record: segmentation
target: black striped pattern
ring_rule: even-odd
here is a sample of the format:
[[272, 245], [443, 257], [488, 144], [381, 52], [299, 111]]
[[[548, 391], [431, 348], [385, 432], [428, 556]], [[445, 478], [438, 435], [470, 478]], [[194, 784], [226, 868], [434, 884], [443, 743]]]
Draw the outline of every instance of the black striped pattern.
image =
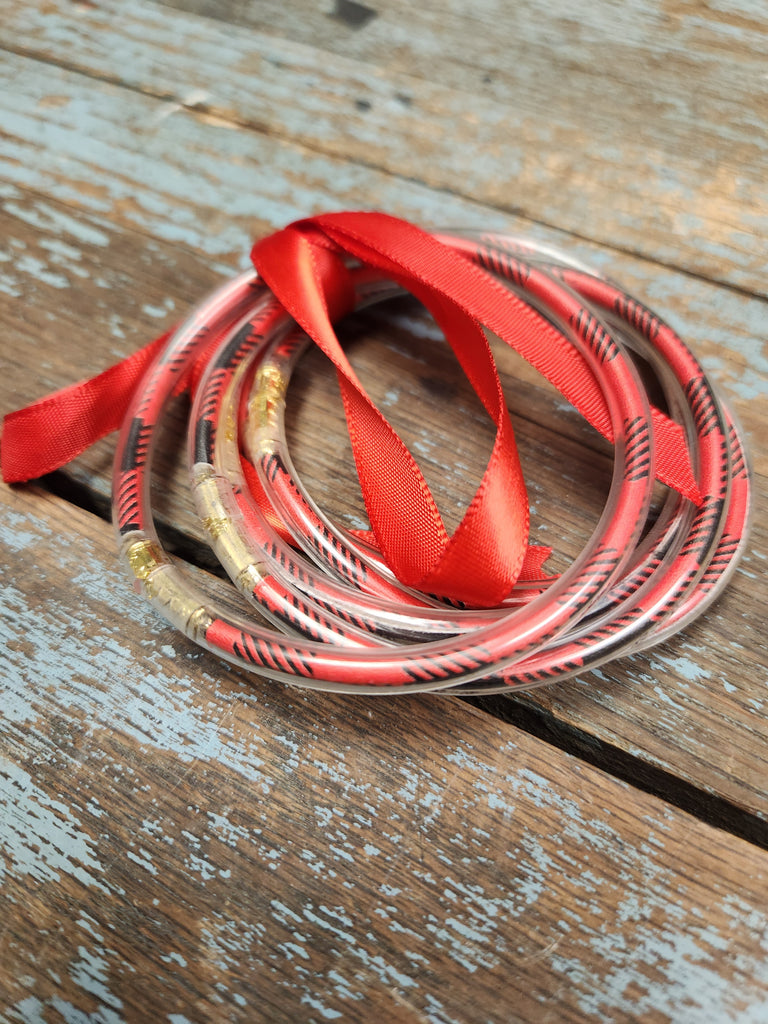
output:
[[280, 457], [275, 453], [270, 451], [263, 455], [261, 461], [264, 472], [270, 483], [274, 483], [278, 473], [286, 474], [285, 466]]
[[571, 325], [577, 333], [590, 347], [601, 363], [606, 363], [611, 361], [619, 355], [619, 348], [609, 332], [603, 327], [598, 319], [585, 308], [581, 308], [578, 313], [574, 314], [570, 319]]
[[321, 615], [309, 604], [294, 594], [288, 593], [277, 594], [262, 590], [257, 596], [258, 600], [273, 616], [294, 632], [299, 633], [309, 639], [321, 642], [327, 641], [330, 634], [341, 636], [346, 635], [338, 624]]
[[633, 623], [643, 616], [644, 612], [642, 607], [637, 606], [629, 609], [604, 626], [597, 629], [585, 636], [574, 641], [577, 646], [589, 648], [602, 641], [603, 643], [600, 649], [600, 656], [604, 656], [611, 645], [605, 646], [605, 641], [615, 641], [617, 645], [623, 646], [627, 641], [626, 632]]
[[667, 595], [665, 600], [662, 605], [655, 609], [650, 619], [653, 623], [660, 622], [672, 611], [679, 600], [684, 595], [696, 578], [699, 569], [691, 568], [682, 578], [678, 583]]
[[647, 477], [650, 471], [651, 455], [649, 423], [643, 418], [639, 417], [633, 420], [625, 420], [623, 425], [625, 446], [625, 479], [631, 482], [637, 482]]
[[504, 278], [521, 287], [525, 287], [530, 276], [530, 267], [512, 256], [494, 249], [487, 249], [483, 248], [477, 250], [476, 259], [479, 265], [496, 276]]
[[732, 423], [729, 428], [728, 443], [731, 456], [731, 472], [733, 477], [742, 480], [748, 478], [748, 470], [744, 450], [739, 440], [735, 427]]
[[493, 664], [493, 655], [488, 649], [480, 646], [475, 646], [462, 651], [457, 651], [449, 657], [441, 659], [440, 665], [428, 657], [420, 656], [405, 656], [402, 661], [403, 670], [411, 682], [417, 683], [438, 682], [457, 677], [465, 673], [479, 670]]
[[701, 578], [700, 585], [705, 592], [713, 587], [728, 568], [737, 552], [742, 539], [723, 535], [716, 551]]
[[397, 634], [393, 631], [387, 631], [374, 621], [358, 613], [354, 613], [343, 607], [339, 607], [313, 594], [313, 601], [323, 609], [352, 626], [374, 635], [394, 638]]
[[146, 463], [152, 431], [152, 427], [146, 424], [142, 418], [137, 417], [132, 420], [121, 461], [121, 472], [128, 472], [143, 467]]
[[264, 546], [266, 554], [277, 563], [296, 580], [300, 583], [307, 586], [312, 585], [314, 581], [311, 575], [296, 562], [288, 556], [284, 549], [278, 547], [276, 543], [270, 540]]
[[[342, 579], [347, 580], [356, 586], [364, 586], [368, 578], [368, 566], [347, 548], [322, 521], [313, 516], [315, 531], [306, 537], [320, 556], [326, 560]], [[293, 479], [289, 476], [284, 463], [276, 452], [267, 452], [262, 458], [262, 466], [269, 483], [274, 484], [279, 474], [282, 479], [282, 484], [290, 489], [297, 501], [312, 515]]]
[[511, 672], [509, 676], [502, 675], [497, 678], [511, 686], [526, 687], [536, 686], [568, 673], [579, 671], [584, 667], [584, 659], [579, 657], [574, 657], [559, 664], [555, 667], [548, 666], [540, 669], [520, 672]]
[[201, 409], [200, 417], [195, 425], [195, 437], [194, 446], [196, 463], [212, 464], [214, 460], [214, 451], [217, 429], [216, 419], [222, 391], [230, 375], [226, 369], [218, 369], [211, 374], [210, 386], [206, 391]]
[[699, 559], [704, 559], [707, 555], [710, 547], [713, 530], [717, 527], [722, 514], [724, 503], [723, 499], [718, 497], [708, 497], [698, 511], [685, 542], [680, 552], [681, 557], [693, 556]]
[[139, 508], [138, 487], [140, 486], [139, 475], [135, 468], [122, 475], [116, 496], [118, 532], [122, 535], [132, 532], [141, 528], [139, 520]]
[[614, 300], [613, 308], [620, 316], [651, 342], [655, 342], [663, 322], [642, 304], [625, 293]]
[[691, 379], [685, 389], [685, 396], [691, 408], [696, 429], [700, 437], [706, 437], [711, 431], [719, 426], [719, 414], [711, 396], [711, 393], [705, 378], [701, 375]]
[[579, 577], [558, 597], [558, 604], [562, 606], [572, 603], [575, 597], [577, 600], [576, 607], [581, 607], [588, 603], [598, 593], [603, 590], [607, 582], [615, 570], [618, 562], [618, 553], [612, 549], [604, 549], [592, 562], [591, 567], [592, 573], [588, 584], [585, 588], [583, 577]]
[[312, 677], [314, 674], [309, 653], [296, 648], [287, 647], [283, 644], [279, 647], [260, 638], [252, 637], [240, 631], [238, 640], [233, 643], [231, 650], [234, 655], [255, 666], [297, 676]]
[[662, 563], [663, 559], [660, 557], [655, 557], [641, 567], [625, 579], [620, 582], [612, 591], [614, 601], [618, 604], [632, 597], [639, 588], [651, 578]]

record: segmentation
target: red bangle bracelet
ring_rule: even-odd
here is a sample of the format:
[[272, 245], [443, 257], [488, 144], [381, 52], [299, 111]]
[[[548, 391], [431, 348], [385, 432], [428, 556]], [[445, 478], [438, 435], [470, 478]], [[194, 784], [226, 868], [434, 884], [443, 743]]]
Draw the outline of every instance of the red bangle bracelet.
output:
[[[576, 673], [667, 636], [705, 608], [726, 581], [743, 547], [749, 508], [749, 480], [739, 434], [694, 359], [673, 331], [640, 303], [606, 281], [545, 252], [498, 237], [442, 240], [499, 278], [564, 329], [563, 334], [588, 363], [600, 387], [617, 450], [616, 469], [607, 508], [587, 549], [559, 580], [519, 583], [506, 604], [491, 610], [462, 609], [412, 592], [381, 570], [381, 558], [323, 519], [301, 487], [282, 438], [281, 415], [293, 355], [300, 344], [282, 308], [250, 274], [224, 287], [180, 329], [145, 378], [121, 436], [115, 479], [115, 509], [123, 550], [140, 585], [157, 607], [189, 635], [224, 657], [269, 676], [316, 687], [371, 692], [457, 688], [471, 693], [537, 685]], [[281, 629], [301, 634], [296, 640], [219, 610], [191, 586], [165, 556], [154, 533], [147, 495], [152, 439], [165, 404], [213, 336], [216, 341], [199, 387], [189, 433], [195, 495], [213, 546], [238, 587]], [[670, 497], [655, 527], [647, 531], [646, 518], [654, 476], [654, 437], [669, 446], [683, 435], [693, 456], [695, 497]], [[652, 413], [633, 367], [632, 350], [649, 362], [680, 425]], [[358, 305], [390, 293], [381, 275], [353, 264], [348, 269]], [[674, 449], [664, 459], [668, 478], [676, 473]], [[317, 570], [318, 560], [330, 568], [330, 579]], [[691, 487], [682, 469], [677, 485]], [[256, 389], [248, 401], [249, 378]]]
[[[503, 236], [435, 236], [381, 213], [327, 214], [294, 224], [253, 246], [256, 269], [219, 288], [181, 327], [110, 370], [5, 417], [2, 449], [3, 479], [19, 482], [49, 472], [122, 423], [114, 469], [114, 515], [122, 552], [139, 589], [184, 633], [226, 659], [270, 677], [318, 688], [368, 692], [446, 690], [475, 693], [531, 687], [564, 678], [664, 639], [703, 611], [726, 584], [745, 546], [752, 492], [743, 445], [736, 426], [691, 353], [667, 323], [615, 284], [549, 249]], [[331, 321], [405, 288], [431, 311], [496, 428], [495, 442], [481, 483], [458, 528], [449, 537], [428, 487], [409, 451], [366, 394], [337, 340]], [[542, 372], [615, 447], [614, 473], [604, 512], [583, 550], [561, 576], [548, 578], [541, 567], [547, 552], [528, 546], [528, 503], [508, 411], [483, 324]], [[308, 495], [290, 459], [282, 421], [289, 379], [309, 335], [335, 365], [372, 532], [359, 537], [328, 520]], [[154, 528], [149, 489], [154, 440], [169, 400], [187, 387], [195, 394], [188, 444], [193, 494], [210, 542], [235, 584], [259, 612], [259, 622], [227, 611], [199, 590], [163, 550]], [[660, 510], [650, 503], [657, 479], [669, 487]], [[652, 406], [648, 388], [663, 395], [665, 411]]]

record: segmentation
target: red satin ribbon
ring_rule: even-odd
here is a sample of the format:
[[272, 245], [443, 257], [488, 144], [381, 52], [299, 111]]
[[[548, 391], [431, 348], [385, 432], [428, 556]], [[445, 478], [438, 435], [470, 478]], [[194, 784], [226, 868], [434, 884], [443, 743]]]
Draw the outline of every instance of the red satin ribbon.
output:
[[[517, 579], [538, 576], [549, 549], [528, 547], [528, 502], [512, 428], [496, 367], [481, 324], [487, 326], [539, 369], [602, 434], [613, 441], [609, 414], [598, 382], [583, 357], [551, 324], [477, 265], [411, 224], [380, 213], [338, 213], [302, 220], [256, 243], [251, 254], [256, 269], [284, 307], [332, 361], [337, 372], [359, 477], [374, 536], [385, 558], [400, 581], [421, 590], [483, 607], [500, 603]], [[331, 323], [353, 307], [354, 295], [344, 260], [350, 256], [383, 272], [421, 300], [437, 321], [495, 426], [496, 437], [484, 476], [457, 530], [450, 537], [422, 474], [405, 445], [366, 393], [339, 344]], [[65, 389], [5, 417], [1, 454], [3, 479], [12, 483], [32, 479], [63, 465], [119, 425], [144, 371], [166, 340], [167, 335], [93, 379]], [[658, 476], [696, 502], [700, 501], [681, 427], [653, 409]]]
[[52, 472], [71, 461], [99, 440], [120, 427], [131, 398], [150, 364], [162, 350], [172, 332], [168, 332], [130, 356], [94, 377], [56, 391], [4, 417], [0, 458], [3, 480], [8, 483], [26, 482]]

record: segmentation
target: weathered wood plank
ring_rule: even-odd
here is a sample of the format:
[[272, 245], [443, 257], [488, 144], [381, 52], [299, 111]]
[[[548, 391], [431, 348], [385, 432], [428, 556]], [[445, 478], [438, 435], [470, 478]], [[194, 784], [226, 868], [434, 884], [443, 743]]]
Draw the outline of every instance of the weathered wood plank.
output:
[[[21, 268], [13, 271], [18, 301], [0, 314], [9, 348], [0, 390], [3, 409], [33, 400], [46, 387], [52, 389], [139, 346], [157, 330], [156, 316], [182, 315], [181, 307], [191, 289], [202, 295], [211, 287], [213, 275], [198, 259], [169, 247], [147, 246], [145, 237], [105, 229], [108, 245], [84, 248], [58, 242], [64, 254], [58, 278], [39, 268], [51, 256], [47, 234], [31, 223], [41, 202], [22, 193], [0, 213], [0, 232], [10, 240], [9, 252], [24, 252]], [[388, 407], [394, 425], [418, 454], [450, 528], [455, 527], [481, 478], [493, 441], [493, 427], [436, 330], [414, 304], [401, 303], [375, 314], [362, 315], [346, 326], [353, 361], [376, 401]], [[516, 435], [530, 473], [532, 500], [537, 501], [537, 528], [552, 532], [558, 520], [557, 492], [562, 485], [562, 460], [567, 458], [572, 478], [591, 478], [591, 483], [573, 494], [569, 522], [558, 538], [558, 554], [573, 558], [595, 525], [596, 511], [610, 483], [609, 447], [574, 411], [556, 417], [563, 400], [540, 385], [524, 385], [508, 368], [523, 361], [499, 352], [509, 400], [520, 410]], [[340, 484], [322, 503], [335, 516], [365, 527], [365, 516], [335, 377], [320, 352], [308, 356], [298, 371], [289, 410], [288, 433], [301, 473], [322, 498], [329, 478]], [[159, 473], [164, 482], [158, 493], [175, 526], [203, 543], [206, 537], [189, 502], [183, 441], [171, 431], [168, 445], [160, 445]], [[113, 441], [100, 444], [77, 463], [77, 476], [90, 484], [93, 476], [101, 497], [107, 501], [109, 481], [105, 469]], [[77, 303], [53, 322], [46, 314], [60, 300], [61, 284], [70, 275]], [[47, 354], [31, 374], [28, 353], [32, 338]], [[451, 473], [446, 473], [446, 450], [451, 434]], [[86, 348], [77, 341], [88, 333], [95, 340]], [[133, 282], [127, 281], [126, 266], [137, 267]], [[66, 333], [72, 343], [58, 346], [55, 339]], [[456, 418], [466, 424], [456, 438]]]
[[412, 697], [403, 702], [313, 694], [248, 679], [195, 651], [134, 602], [116, 565], [108, 525], [38, 491], [1, 488], [0, 534], [4, 581], [0, 633], [3, 704], [0, 776], [2, 902], [0, 989], [5, 1020], [173, 1020], [363, 1021], [374, 1015], [405, 1021], [663, 1021], [762, 1020], [768, 996], [766, 891], [768, 856], [454, 701]]
[[170, 105], [199, 105], [213, 116], [303, 143], [315, 150], [378, 168], [630, 251], [765, 295], [766, 265], [759, 227], [768, 213], [765, 190], [768, 99], [764, 69], [768, 50], [764, 22], [745, 6], [742, 17], [690, 4], [595, 3], [575, 17], [569, 8], [537, 3], [504, 8], [389, 5], [356, 30], [314, 3], [211, 4], [180, 0], [171, 5], [215, 16], [214, 22], [146, 2], [74, 5], [58, 0], [41, 8], [13, 0], [4, 19], [3, 45], [167, 99]]
[[[762, 1021], [766, 1011], [766, 855], [452, 700], [367, 701], [303, 693], [244, 678], [189, 646], [136, 602], [116, 568], [109, 528], [56, 499], [3, 487], [0, 766], [0, 987], [7, 1020], [233, 1019], [582, 1020]], [[626, 240], [640, 225], [648, 255], [748, 289], [763, 290], [755, 240], [764, 234], [765, 203], [752, 201], [764, 156], [761, 134], [744, 123], [764, 124], [760, 52], [734, 48], [759, 39], [759, 25], [697, 5], [611, 9], [628, 23], [603, 26], [599, 2], [571, 25], [548, 12], [548, 43], [523, 26], [518, 52], [507, 47], [510, 13], [491, 10], [394, 6], [353, 28], [306, 5], [211, 5], [226, 27], [146, 6], [46, 6], [44, 20], [13, 2], [0, 44], [77, 68], [81, 75], [7, 55], [1, 57], [0, 216], [1, 411], [116, 359], [175, 318], [219, 275], [245, 258], [249, 237], [316, 208], [381, 205], [425, 224], [523, 225], [548, 241], [575, 240], [499, 212], [511, 168], [520, 170], [522, 210], [595, 239]], [[582, 740], [614, 743], [639, 769], [654, 764], [757, 815], [766, 816], [765, 651], [757, 615], [765, 597], [766, 523], [758, 521], [753, 554], [713, 613], [676, 643], [599, 675], [530, 698]], [[574, 249], [641, 292], [689, 337], [707, 365], [732, 386], [738, 412], [755, 442], [764, 434], [766, 303], [608, 250], [575, 242]], [[446, 438], [416, 450], [436, 475], [460, 452], [468, 467], [480, 459], [482, 432], [423, 323], [406, 319], [376, 386], [406, 430], [417, 428], [409, 404], [420, 391]], [[308, 479], [338, 485], [338, 453], [315, 443], [328, 418], [328, 381], [299, 388], [293, 430]], [[482, 161], [448, 153], [450, 138], [484, 146], [491, 121], [535, 143], [550, 122], [553, 158], [544, 169], [510, 145]], [[630, 197], [620, 213], [575, 205], [561, 175], [594, 172], [582, 191], [592, 205], [618, 183]], [[103, 499], [108, 490], [110, 444], [103, 443], [70, 473]], [[546, 429], [553, 415], [543, 393], [507, 381], [513, 404]], [[428, 390], [450, 386], [473, 435], [457, 440]], [[571, 503], [555, 485], [551, 512], [535, 488], [535, 513], [556, 536], [557, 508]], [[365, 366], [383, 327], [371, 317], [356, 355]], [[453, 58], [428, 72], [412, 62], [432, 45]], [[581, 166], [564, 146], [583, 143], [589, 118], [597, 129]], [[263, 16], [265, 32], [233, 34], [230, 22]], [[757, 449], [759, 501], [768, 491], [764, 445]], [[553, 61], [566, 62], [570, 37], [572, 74], [547, 81]], [[622, 33], [601, 78], [594, 55]], [[409, 182], [395, 164], [415, 138]], [[645, 37], [665, 17], [672, 28], [668, 42]], [[220, 89], [201, 65], [217, 49]], [[713, 155], [712, 166], [691, 156], [702, 139]], [[171, 487], [168, 514], [185, 516]], [[532, 464], [553, 449], [539, 437]], [[236, 73], [255, 99], [227, 84]], [[519, 110], [510, 115], [508, 97], [520, 89]], [[469, 104], [484, 126], [465, 123]]]
[[[156, 319], [158, 329], [175, 317], [212, 275], [189, 252], [204, 253], [210, 244], [216, 266], [232, 264], [247, 251], [248, 230], [256, 233], [309, 210], [339, 205], [339, 196], [353, 182], [356, 196], [383, 197], [385, 206], [428, 225], [435, 218], [436, 196], [421, 186], [396, 182], [368, 169], [351, 167], [260, 136], [257, 147], [249, 135], [180, 111], [158, 122], [162, 104], [56, 69], [44, 70], [15, 59], [6, 62], [16, 83], [24, 87], [3, 92], [7, 133], [1, 157], [3, 174], [20, 177], [66, 203], [66, 207], [12, 187], [4, 196], [8, 213], [20, 220], [19, 232], [9, 235], [10, 258], [4, 265], [8, 315], [20, 347], [7, 356], [21, 372], [32, 361], [42, 371], [38, 388], [34, 376], [16, 371], [13, 405], [93, 370], [96, 349], [84, 349], [79, 337], [93, 337], [95, 324], [105, 325], [109, 359], [130, 349]], [[535, 699], [550, 704], [561, 721], [575, 721], [586, 734], [604, 739], [740, 805], [765, 815], [765, 647], [755, 624], [766, 580], [762, 571], [765, 540], [759, 523], [754, 551], [721, 604], [723, 622], [710, 616], [697, 629], [696, 651], [678, 647], [679, 641], [667, 647], [664, 663], [639, 658], [575, 687], [570, 684]], [[577, 254], [593, 260], [648, 298], [699, 350], [738, 397], [737, 411], [755, 440], [765, 420], [758, 399], [765, 394], [764, 303], [660, 267], [574, 243]], [[498, 213], [454, 197], [441, 197], [443, 216], [456, 224], [494, 221]], [[108, 494], [109, 445], [103, 445], [76, 470], [82, 480]], [[14, 255], [11, 237], [28, 245], [30, 225], [42, 234], [30, 259]], [[64, 361], [51, 372], [34, 338], [43, 336]], [[759, 496], [765, 493], [765, 449], [756, 445]], [[54, 116], [57, 161], [49, 160], [48, 132]], [[156, 239], [147, 241], [146, 251], [125, 228], [138, 228]], [[243, 166], [254, 180], [254, 193], [242, 193]], [[711, 686], [718, 687], [717, 718], [709, 712]], [[63, 283], [75, 285], [72, 302], [62, 303]], [[437, 446], [431, 452], [436, 467], [449, 456]], [[562, 242], [563, 236], [537, 229], [538, 237]], [[82, 256], [80, 259], [56, 248], [63, 241]], [[183, 257], [175, 271], [171, 241]], [[71, 332], [51, 331], [56, 324], [72, 324]], [[100, 259], [110, 270], [105, 278], [95, 267]], [[96, 214], [95, 220], [75, 214], [79, 208]], [[51, 96], [60, 97], [58, 107], [45, 106]], [[104, 255], [110, 244], [118, 246], [115, 257]], [[724, 761], [718, 751], [726, 748], [733, 753]], [[211, 236], [206, 231], [212, 223], [219, 229]], [[86, 267], [91, 284], [79, 275]], [[103, 112], [115, 109], [115, 122]]]
[[[37, 191], [98, 216], [205, 255], [215, 270], [244, 266], [253, 237], [314, 210], [348, 207], [381, 208], [434, 228], [448, 222], [457, 227], [526, 231], [540, 241], [562, 246], [638, 291], [691, 341], [704, 362], [742, 399], [745, 419], [754, 411], [753, 399], [765, 398], [768, 361], [764, 336], [766, 302], [744, 297], [653, 264], [576, 240], [567, 234], [501, 214], [498, 210], [362, 167], [308, 152], [300, 147], [233, 127], [78, 75], [6, 54], [0, 62], [0, 117], [5, 135], [0, 154], [0, 176], [8, 183]], [[66, 260], [52, 253], [56, 277], [66, 270]], [[15, 270], [8, 266], [4, 286], [13, 295]], [[14, 206], [13, 188], [5, 197]]]

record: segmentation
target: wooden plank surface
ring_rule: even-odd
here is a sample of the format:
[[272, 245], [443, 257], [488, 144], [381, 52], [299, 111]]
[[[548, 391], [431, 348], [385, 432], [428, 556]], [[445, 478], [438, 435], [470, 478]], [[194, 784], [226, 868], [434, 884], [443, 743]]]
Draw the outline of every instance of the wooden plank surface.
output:
[[126, 4], [119, 0], [73, 9], [63, 0], [37, 7], [12, 0], [4, 23], [5, 45], [168, 100], [199, 107], [218, 117], [444, 190], [602, 242], [765, 294], [766, 253], [755, 230], [768, 213], [764, 183], [768, 163], [764, 127], [768, 105], [768, 39], [764, 18], [752, 11], [731, 19], [711, 7], [672, 2], [659, 5], [596, 3], [576, 17], [569, 6], [538, 2], [516, 5], [457, 5], [448, 13], [438, 6], [389, 4], [362, 24], [331, 16], [332, 4], [179, 0], [172, 6], [211, 14], [212, 19], [176, 16], [150, 2]]
[[[7, 286], [27, 299], [12, 309], [56, 310], [55, 318], [36, 327], [65, 361], [43, 369], [40, 385], [25, 370], [25, 356], [5, 382], [11, 404], [20, 404], [110, 362], [173, 321], [203, 293], [213, 276], [189, 253], [204, 254], [210, 246], [217, 267], [235, 264], [248, 249], [249, 231], [258, 234], [299, 213], [377, 198], [383, 207], [428, 224], [435, 215], [435, 194], [421, 184], [396, 183], [382, 173], [304, 151], [300, 146], [234, 129], [193, 111], [177, 110], [167, 116], [161, 102], [79, 75], [8, 56], [6, 77], [23, 87], [4, 93], [11, 139], [2, 168], [7, 177], [23, 177], [35, 191], [17, 190], [4, 203], [15, 223], [11, 235], [32, 248], [26, 260], [8, 270]], [[765, 520], [757, 518], [751, 551], [718, 609], [680, 638], [658, 650], [523, 700], [525, 706], [545, 709], [544, 727], [572, 729], [609, 755], [613, 747], [758, 816], [758, 834], [767, 809], [765, 642], [753, 627], [765, 597]], [[766, 454], [758, 439], [763, 421], [765, 301], [622, 254], [601, 250], [533, 226], [534, 233], [608, 269], [676, 326], [733, 394], [735, 409], [751, 440], [759, 501], [766, 492]], [[336, 450], [343, 434], [337, 420], [334, 445], [316, 445], [317, 422], [303, 433], [309, 449], [300, 467], [321, 495], [328, 473], [354, 489], [349, 461], [345, 472]], [[391, 377], [367, 374], [374, 391], [408, 435], [408, 422], [423, 396], [427, 351], [394, 402]], [[432, 403], [429, 416], [446, 432], [413, 438], [432, 465], [439, 498], [456, 500], [452, 480], [438, 471], [453, 455], [455, 433], [449, 413], [440, 423], [438, 402]], [[586, 533], [557, 514], [557, 489], [547, 498], [536, 468], [528, 477], [544, 511], [538, 537], [571, 555]], [[103, 443], [74, 469], [79, 480], [106, 500], [109, 490], [109, 444]], [[502, 222], [497, 211], [443, 195], [441, 216], [459, 225]], [[81, 255], [67, 258], [36, 235], [57, 236], [62, 210], [51, 199], [96, 215], [96, 220], [66, 222], [65, 241]], [[64, 313], [72, 329], [61, 339], [60, 284], [68, 282], [78, 298]], [[464, 465], [481, 465], [481, 445], [489, 439], [475, 414], [470, 439], [478, 440], [477, 458], [468, 453]], [[55, 102], [57, 162], [48, 160], [49, 103]], [[596, 513], [605, 487], [598, 478], [585, 498]], [[314, 406], [322, 411], [330, 400], [331, 379], [327, 374]], [[432, 394], [456, 383], [444, 362]], [[26, 311], [16, 328], [19, 348], [30, 343]], [[78, 242], [78, 230], [100, 232], [101, 246]], [[570, 434], [576, 421], [549, 415], [555, 429]], [[520, 388], [512, 408], [526, 409], [529, 392]], [[245, 165], [250, 169], [251, 190], [238, 189]], [[512, 400], [517, 365], [504, 378]], [[559, 474], [556, 437], [547, 455]], [[205, 192], [189, 166], [205, 168]], [[174, 492], [174, 514], [178, 517], [182, 488]], [[541, 462], [539, 450], [532, 449], [530, 466]], [[403, 364], [389, 364], [399, 381]], [[189, 517], [180, 519], [186, 531], [193, 530]], [[532, 227], [519, 219], [506, 227]], [[142, 241], [146, 233], [155, 238], [146, 249]], [[464, 479], [463, 501], [472, 493]], [[119, 289], [98, 282], [123, 282]], [[420, 344], [411, 332], [408, 346]]]
[[[750, 551], [724, 598], [680, 638], [573, 682], [477, 709], [450, 697], [374, 701], [310, 694], [245, 677], [189, 645], [135, 599], [118, 569], [106, 515], [112, 445], [107, 439], [50, 482], [60, 496], [2, 487], [0, 625], [0, 1021], [240, 1020], [567, 1021], [765, 1021], [768, 1011], [766, 653], [762, 624], [768, 542], [764, 513], [757, 513]], [[744, 3], [596, 3], [577, 15], [564, 5], [360, 4], [154, 2], [28, 5], [5, 0], [0, 52], [0, 412], [111, 363], [174, 322], [223, 275], [244, 264], [251, 239], [313, 210], [377, 206], [428, 226], [502, 227], [562, 246], [627, 284], [677, 327], [728, 392], [751, 445], [759, 510], [766, 500], [765, 407], [766, 39], [763, 14]], [[345, 327], [355, 364], [416, 452], [450, 522], [456, 520], [487, 455], [491, 435], [424, 317], [405, 303]], [[605, 446], [516, 360], [499, 355], [529, 480], [537, 538], [571, 557], [598, 513], [611, 463]], [[335, 514], [361, 517], [331, 375], [314, 354], [303, 364], [288, 427], [302, 474]], [[158, 501], [180, 555], [204, 565], [177, 458], [170, 452]]]
[[457, 702], [423, 697], [398, 702], [313, 694], [253, 680], [186, 646], [151, 613], [136, 606], [115, 566], [108, 524], [38, 491], [2, 489], [2, 536], [6, 561], [0, 626], [5, 658], [0, 786], [3, 802], [0, 950], [0, 1021], [108, 1020], [431, 1021], [760, 1021], [768, 1002], [767, 855]]

